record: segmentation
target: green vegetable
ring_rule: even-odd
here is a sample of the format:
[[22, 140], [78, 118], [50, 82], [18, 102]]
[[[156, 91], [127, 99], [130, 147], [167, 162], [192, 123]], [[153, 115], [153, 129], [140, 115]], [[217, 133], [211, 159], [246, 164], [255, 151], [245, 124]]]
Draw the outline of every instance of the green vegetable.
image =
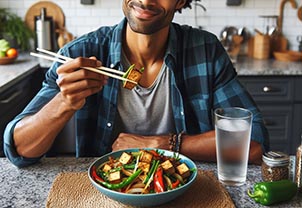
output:
[[143, 182], [144, 183], [146, 184], [149, 180], [156, 170], [158, 166], [160, 161], [158, 160], [152, 160], [152, 164], [150, 169], [148, 173]]
[[[140, 169], [139, 169], [130, 176], [126, 179], [119, 183], [115, 184], [110, 183], [103, 180], [97, 180], [99, 183], [109, 189], [119, 189], [124, 187], [128, 185], [132, 182], [141, 174], [142, 170]], [[97, 178], [94, 176], [98, 174], [94, 173], [95, 169], [93, 167], [92, 171], [92, 175], [97, 179]]]
[[9, 42], [4, 39], [0, 39], [0, 51], [2, 52], [6, 52], [10, 47], [10, 46]]
[[290, 200], [291, 199], [296, 195], [297, 191], [297, 185], [293, 182], [289, 180], [279, 180], [281, 181], [268, 182], [264, 182], [256, 183], [254, 186], [254, 193], [250, 193], [250, 190], [248, 190], [248, 195], [252, 198], [258, 203], [262, 204], [263, 205], [269, 205], [281, 202]]
[[127, 70], [123, 76], [121, 77], [126, 78], [127, 78], [129, 74], [133, 69], [135, 66], [135, 64], [132, 64]]

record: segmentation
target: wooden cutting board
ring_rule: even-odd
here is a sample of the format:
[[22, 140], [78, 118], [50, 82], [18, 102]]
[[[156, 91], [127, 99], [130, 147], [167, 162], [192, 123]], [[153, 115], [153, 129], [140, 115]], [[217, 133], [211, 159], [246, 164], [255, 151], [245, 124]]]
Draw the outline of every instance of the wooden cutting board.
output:
[[55, 29], [63, 29], [65, 26], [65, 16], [61, 8], [56, 4], [52, 2], [48, 1], [39, 1], [31, 6], [27, 11], [26, 15], [25, 16], [25, 22], [34, 32], [35, 26], [35, 16], [39, 16], [41, 12], [41, 8], [46, 8], [46, 12], [47, 16], [51, 16], [53, 18], [55, 25]]

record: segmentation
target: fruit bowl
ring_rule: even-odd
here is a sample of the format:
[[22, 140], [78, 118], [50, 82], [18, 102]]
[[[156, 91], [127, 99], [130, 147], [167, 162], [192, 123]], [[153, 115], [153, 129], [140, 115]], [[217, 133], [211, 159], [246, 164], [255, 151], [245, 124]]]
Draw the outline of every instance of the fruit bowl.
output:
[[0, 60], [0, 65], [4, 65], [13, 63], [17, 58], [18, 57], [1, 57]]
[[[126, 149], [128, 150], [123, 150], [109, 153], [101, 157], [95, 161], [91, 164], [88, 170], [88, 176], [93, 186], [99, 191], [103, 194], [112, 199], [128, 205], [143, 207], [156, 206], [166, 203], [182, 195], [185, 191], [189, 189], [197, 177], [197, 167], [193, 161], [187, 157], [183, 155], [179, 154], [180, 162], [186, 164], [189, 169], [193, 170], [186, 183], [183, 185], [171, 190], [167, 190], [163, 192], [157, 193], [137, 194], [121, 192], [107, 188], [96, 181], [93, 175], [93, 169], [107, 162], [109, 157], [114, 158], [120, 157], [124, 152], [130, 153], [135, 152], [139, 152], [141, 149]], [[161, 152], [166, 156], [171, 157], [175, 156], [175, 152], [167, 151], [169, 150], [151, 149]]]

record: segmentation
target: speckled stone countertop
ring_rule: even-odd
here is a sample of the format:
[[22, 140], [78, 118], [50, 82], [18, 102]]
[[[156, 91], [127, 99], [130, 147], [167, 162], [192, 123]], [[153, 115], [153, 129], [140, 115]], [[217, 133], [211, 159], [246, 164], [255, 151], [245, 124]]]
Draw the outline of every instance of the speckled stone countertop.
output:
[[[59, 157], [55, 158], [43, 158], [40, 163], [26, 168], [19, 169], [14, 166], [5, 158], [0, 158], [0, 205], [4, 208], [12, 207], [17, 208], [25, 208], [23, 207], [38, 208], [45, 207], [46, 200], [54, 179], [58, 173], [65, 172], [80, 172], [87, 171], [89, 166], [96, 158], [86, 158], [64, 157]], [[251, 188], [255, 182], [259, 182], [261, 179], [261, 174], [260, 166], [250, 165], [248, 168], [248, 172], [247, 181], [245, 185], [238, 187], [226, 187], [237, 208], [238, 207], [263, 207], [249, 198], [246, 192], [248, 188]], [[297, 195], [289, 202], [270, 207], [302, 207], [302, 195]], [[212, 170], [216, 173], [216, 163], [197, 163], [198, 168], [205, 170]]]
[[239, 76], [269, 76], [271, 75], [276, 76], [280, 75], [281, 76], [291, 76], [302, 75], [302, 62], [288, 62], [278, 61], [274, 59], [264, 60], [260, 60], [247, 57], [238, 57], [238, 61], [235, 65], [236, 70]]

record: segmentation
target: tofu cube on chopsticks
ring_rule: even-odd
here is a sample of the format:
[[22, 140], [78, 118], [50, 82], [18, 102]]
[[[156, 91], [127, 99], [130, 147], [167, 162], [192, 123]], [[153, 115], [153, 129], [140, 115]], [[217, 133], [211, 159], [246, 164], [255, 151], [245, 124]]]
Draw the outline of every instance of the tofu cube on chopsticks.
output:
[[182, 178], [188, 178], [186, 177], [190, 176], [190, 170], [186, 164], [184, 163], [181, 164], [176, 167], [178, 174], [182, 176]]
[[119, 162], [123, 164], [129, 164], [130, 163], [132, 159], [132, 155], [125, 152], [124, 151], [120, 157]]
[[[134, 64], [130, 66], [123, 76], [123, 77], [136, 82], [137, 84], [141, 78], [142, 74], [144, 70], [144, 68], [139, 69], [135, 68], [135, 66]], [[132, 89], [137, 85], [133, 83], [128, 81], [123, 81], [123, 87], [127, 89]]]
[[161, 163], [161, 167], [162, 167], [165, 173], [169, 174], [173, 174], [175, 171], [175, 169], [173, 165], [170, 160], [166, 160], [165, 162]]

